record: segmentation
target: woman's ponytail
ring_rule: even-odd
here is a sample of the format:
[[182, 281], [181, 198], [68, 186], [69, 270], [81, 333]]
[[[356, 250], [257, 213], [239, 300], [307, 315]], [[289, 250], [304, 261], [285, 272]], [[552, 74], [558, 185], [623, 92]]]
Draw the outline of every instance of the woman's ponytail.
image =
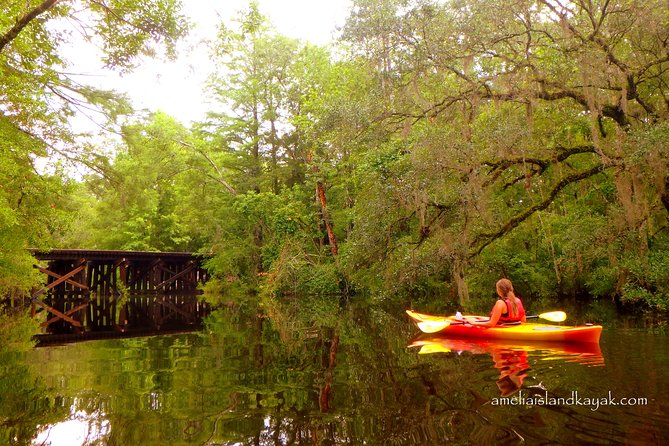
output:
[[504, 278], [499, 280], [496, 284], [496, 288], [498, 289], [505, 300], [510, 303], [510, 316], [518, 316], [519, 312], [518, 306], [512, 283], [509, 279]]

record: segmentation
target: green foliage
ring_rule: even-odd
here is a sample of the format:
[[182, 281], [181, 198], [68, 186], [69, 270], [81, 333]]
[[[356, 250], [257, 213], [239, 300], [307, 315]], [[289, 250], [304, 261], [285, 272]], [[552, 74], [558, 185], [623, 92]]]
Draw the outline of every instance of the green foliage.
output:
[[332, 300], [336, 301], [341, 292], [340, 283], [344, 280], [336, 265], [324, 259], [324, 256], [311, 255], [304, 251], [302, 247], [294, 243], [290, 244], [286, 243], [273, 263], [266, 282], [263, 286], [263, 291], [270, 295], [286, 296], [307, 295], [329, 296]]
[[[69, 120], [82, 112], [97, 115], [97, 122], [112, 123], [131, 111], [127, 99], [118, 94], [84, 85], [70, 73], [77, 72], [76, 61], [66, 59], [63, 47], [76, 43], [82, 34], [98, 45], [105, 63], [110, 67], [125, 70], [131, 69], [141, 56], [154, 55], [163, 47], [168, 56], [173, 56], [176, 41], [186, 33], [187, 25], [179, 11], [179, 2], [171, 0], [140, 2], [129, 0], [115, 0], [103, 3], [95, 1], [71, 2], [4, 1], [0, 5], [0, 96], [0, 221], [0, 292], [1, 298], [22, 296], [41, 281], [25, 248], [39, 248], [80, 245], [89, 241], [92, 235], [66, 235], [83, 229], [79, 217], [88, 222], [91, 215], [88, 209], [91, 202], [82, 192], [82, 188], [67, 179], [73, 166], [101, 173], [109, 167], [108, 152], [83, 142]], [[77, 201], [83, 205], [78, 209], [72, 204]]]
[[8, 352], [19, 352], [31, 349], [34, 345], [33, 336], [38, 330], [38, 323], [25, 312], [21, 313], [18, 310], [0, 311], [0, 324], [3, 328], [3, 335], [0, 341], [0, 353], [4, 354]]
[[[298, 295], [333, 296], [355, 288], [387, 303], [419, 302], [439, 308], [488, 308], [495, 281], [503, 276], [512, 279], [520, 295], [537, 307], [592, 298], [666, 310], [667, 213], [669, 209], [669, 127], [666, 122], [666, 61], [659, 50], [667, 42], [662, 2], [628, 1], [629, 15], [643, 17], [647, 24], [623, 20], [598, 3], [576, 4], [566, 17], [550, 1], [534, 5], [478, 0], [463, 2], [358, 0], [355, 4], [335, 52], [279, 35], [254, 2], [230, 24], [221, 25], [210, 46], [215, 70], [208, 83], [212, 104], [207, 120], [188, 128], [161, 113], [125, 123], [112, 151], [76, 146], [64, 119], [76, 110], [64, 102], [53, 108], [36, 85], [74, 86], [53, 69], [60, 62], [54, 32], [36, 20], [0, 51], [0, 60], [7, 68], [1, 94], [19, 113], [2, 115], [0, 148], [9, 161], [0, 167], [0, 235], [8, 247], [0, 256], [0, 286], [13, 283], [24, 289], [35, 279], [24, 273], [30, 256], [15, 254], [28, 244], [143, 250], [180, 250], [206, 253], [215, 291], [227, 294], [222, 302], [246, 306], [260, 289], [265, 299]], [[129, 0], [93, 5], [95, 38], [104, 43], [105, 61], [123, 70], [132, 67], [138, 56], [153, 53], [159, 40], [169, 56], [186, 27], [175, 2], [151, 2], [143, 6]], [[55, 151], [94, 170], [79, 184], [58, 179], [65, 167], [52, 166], [49, 174], [34, 173], [34, 157], [49, 155]], [[80, 87], [77, 94], [115, 121], [129, 112], [127, 101], [109, 92]], [[44, 19], [78, 15], [67, 2], [45, 12]], [[21, 17], [25, 10], [16, 4], [3, 6], [10, 17]], [[5, 18], [0, 24], [5, 29], [15, 22]], [[38, 133], [29, 123], [49, 129]]]
[[105, 3], [91, 1], [89, 7], [91, 12], [99, 16], [95, 23], [95, 32], [104, 43], [105, 53], [103, 60], [109, 67], [131, 68], [140, 55], [155, 56], [159, 49], [158, 42], [163, 46], [168, 57], [174, 58], [176, 53], [176, 43], [180, 37], [184, 36], [188, 30], [188, 24], [185, 18], [178, 14], [181, 6], [179, 0], [151, 0], [140, 2], [133, 0], [112, 0]]
[[4, 134], [0, 125], [0, 136], [5, 135], [7, 139], [0, 138], [0, 152], [2, 159], [0, 166], [0, 240], [2, 244], [0, 251], [0, 297], [19, 296], [38, 282], [38, 273], [32, 268], [33, 260], [26, 248], [43, 248], [65, 229], [68, 216], [64, 209], [66, 202], [67, 184], [57, 175], [39, 175], [34, 171], [33, 161], [28, 154], [14, 149], [11, 130]]
[[306, 257], [315, 252], [314, 239], [318, 233], [313, 216], [313, 210], [303, 189], [296, 186], [291, 189], [285, 189], [278, 195], [271, 193], [250, 193], [237, 196], [228, 210], [226, 233], [230, 235], [221, 241], [221, 245], [215, 247], [216, 256], [210, 263], [215, 273], [223, 275], [230, 275], [253, 282], [261, 275], [272, 269], [273, 265], [279, 257], [283, 247], [293, 245], [302, 246]]
[[[182, 251], [195, 250], [182, 215], [184, 205], [176, 187], [183, 172], [187, 170], [187, 158], [182, 143], [189, 137], [186, 129], [171, 118], [161, 113], [156, 113], [146, 122], [126, 126], [123, 132], [125, 147], [118, 152], [108, 178], [98, 179], [91, 178], [88, 201], [93, 201], [92, 207], [82, 207], [82, 225], [79, 229], [88, 233], [89, 240], [79, 238], [78, 243], [84, 246], [111, 249], [146, 251]], [[84, 220], [88, 216], [92, 216], [91, 220]]]
[[623, 263], [623, 267], [628, 271], [628, 278], [622, 290], [622, 300], [625, 302], [640, 302], [645, 304], [653, 310], [669, 311], [669, 250], [661, 250], [663, 251], [652, 252], [646, 257], [629, 259]]
[[495, 284], [500, 278], [505, 277], [511, 280], [519, 296], [531, 298], [555, 298], [559, 291], [557, 282], [550, 257], [545, 252], [541, 252], [542, 247], [532, 247], [537, 250], [518, 249], [518, 239], [497, 245], [480, 259], [480, 267], [476, 268], [469, 281], [470, 289], [473, 296], [481, 296], [489, 300], [496, 299]]

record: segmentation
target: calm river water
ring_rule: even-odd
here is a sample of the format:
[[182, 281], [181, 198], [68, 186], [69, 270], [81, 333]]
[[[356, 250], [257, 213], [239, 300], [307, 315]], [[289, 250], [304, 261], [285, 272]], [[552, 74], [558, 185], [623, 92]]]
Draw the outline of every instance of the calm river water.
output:
[[626, 329], [605, 329], [599, 348], [546, 345], [522, 346], [479, 344], [436, 338], [415, 338], [415, 329], [405, 318], [378, 311], [350, 310], [336, 318], [337, 324], [328, 328], [284, 320], [280, 322], [223, 311], [213, 314], [205, 332], [97, 341], [37, 348], [27, 352], [0, 355], [0, 444], [69, 446], [82, 445], [318, 445], [561, 444], [636, 445], [669, 444], [669, 343], [665, 333]]

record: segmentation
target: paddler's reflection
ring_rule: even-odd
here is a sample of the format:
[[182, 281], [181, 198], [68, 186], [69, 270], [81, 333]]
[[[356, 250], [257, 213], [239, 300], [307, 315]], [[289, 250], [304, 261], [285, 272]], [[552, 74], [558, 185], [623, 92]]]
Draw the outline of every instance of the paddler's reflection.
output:
[[412, 340], [408, 347], [420, 347], [419, 354], [458, 352], [459, 354], [465, 351], [475, 354], [490, 354], [495, 368], [499, 371], [499, 378], [495, 381], [502, 396], [510, 396], [521, 389], [530, 369], [530, 352], [544, 360], [560, 360], [579, 363], [589, 366], [599, 366], [604, 365], [604, 359], [598, 344], [591, 343], [587, 344], [534, 343], [519, 345], [483, 340], [469, 340], [428, 335], [422, 335]]
[[521, 389], [524, 380], [527, 376], [526, 371], [530, 368], [529, 363], [528, 352], [524, 350], [500, 349], [495, 349], [490, 352], [494, 363], [494, 367], [500, 371], [500, 377], [496, 382], [502, 396], [509, 396]]

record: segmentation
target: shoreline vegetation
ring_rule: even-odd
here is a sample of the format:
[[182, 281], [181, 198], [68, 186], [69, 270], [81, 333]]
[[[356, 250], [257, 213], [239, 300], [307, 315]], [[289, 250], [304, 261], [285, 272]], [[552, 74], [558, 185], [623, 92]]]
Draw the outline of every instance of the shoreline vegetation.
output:
[[[71, 33], [62, 26], [75, 23], [100, 42], [102, 64], [126, 72], [153, 57], [175, 58], [177, 45], [190, 28], [176, 1], [81, 2], [5, 2], [0, 8], [0, 98], [0, 292], [7, 300], [24, 295], [41, 280], [27, 248], [71, 248], [198, 252], [209, 256], [207, 294], [220, 304], [260, 305], [271, 318], [282, 305], [313, 310], [318, 317], [331, 318], [329, 311], [352, 301], [397, 308], [408, 304], [432, 313], [487, 312], [493, 302], [494, 284], [499, 277], [509, 277], [532, 312], [571, 308], [575, 318], [592, 322], [649, 316], [663, 326], [669, 311], [669, 33], [666, 1], [652, 0], [574, 2], [570, 1], [507, 2], [499, 0], [437, 1], [355, 0], [339, 40], [324, 48], [279, 35], [253, 2], [207, 42], [211, 52], [207, 93], [211, 108], [206, 120], [186, 125], [161, 112], [134, 113], [131, 98], [85, 85], [70, 74], [78, 67], [58, 50]], [[87, 110], [104, 118], [101, 135], [80, 135], [68, 119]]]

